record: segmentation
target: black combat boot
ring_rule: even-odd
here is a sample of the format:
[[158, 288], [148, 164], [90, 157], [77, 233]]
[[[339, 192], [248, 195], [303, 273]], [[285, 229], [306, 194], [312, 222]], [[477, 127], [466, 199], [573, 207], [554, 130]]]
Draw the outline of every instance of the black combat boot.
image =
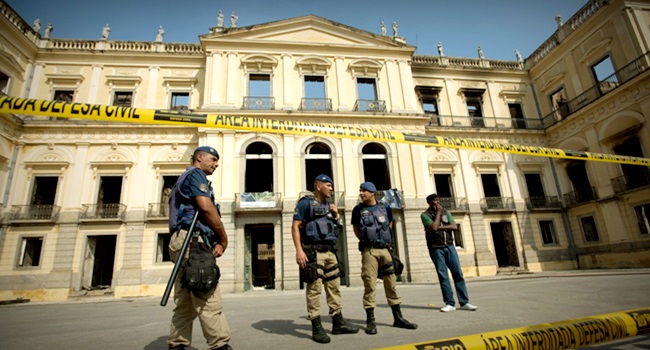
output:
[[393, 327], [394, 326], [395, 327], [409, 329], [417, 329], [417, 324], [413, 323], [410, 322], [403, 318], [400, 307], [400, 303], [396, 305], [392, 305], [391, 307], [394, 319]]
[[312, 326], [312, 338], [315, 342], [322, 343], [327, 343], [331, 342], [329, 337], [322, 326], [321, 322], [320, 317], [311, 320]]
[[349, 334], [356, 333], [360, 330], [359, 329], [347, 323], [346, 322], [343, 317], [341, 312], [339, 314], [332, 316], [333, 322], [332, 334]]
[[365, 309], [367, 316], [366, 324], [366, 328], [365, 330], [366, 334], [377, 334], [377, 330], [375, 322], [374, 313], [374, 308], [367, 308], [369, 309]]

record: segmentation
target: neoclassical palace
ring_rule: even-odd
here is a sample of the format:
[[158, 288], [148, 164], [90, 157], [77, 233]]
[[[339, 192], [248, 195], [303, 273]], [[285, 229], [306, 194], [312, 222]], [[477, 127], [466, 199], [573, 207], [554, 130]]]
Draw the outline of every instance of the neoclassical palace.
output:
[[[172, 269], [166, 246], [169, 240], [167, 200], [170, 188], [189, 163], [191, 152], [199, 145], [213, 145], [222, 155], [219, 169], [211, 176], [231, 245], [220, 260], [222, 291], [241, 292], [257, 289], [289, 290], [302, 288], [291, 237], [292, 212], [298, 199], [313, 188], [313, 179], [322, 172], [334, 178], [334, 199], [345, 220], [338, 253], [347, 273], [343, 284], [361, 287], [361, 258], [349, 219], [363, 181], [374, 181], [384, 202], [394, 208], [396, 252], [405, 263], [404, 283], [437, 281], [427, 249], [420, 219], [428, 193], [438, 193], [461, 227], [454, 239], [466, 277], [569, 269], [650, 267], [650, 170], [642, 166], [342, 138], [319, 135], [293, 135], [185, 126], [133, 124], [5, 113], [0, 115], [0, 299], [63, 300], [95, 295], [122, 297], [161, 295]], [[438, 55], [418, 55], [404, 37], [365, 31], [310, 14], [246, 27], [208, 27], [195, 43], [144, 42], [98, 39], [58, 39], [30, 25], [4, 1], [0, 2], [0, 91], [8, 96], [119, 106], [369, 127], [377, 129], [642, 157], [650, 157], [650, 10], [650, 1], [590, 0], [529, 56], [510, 61]]]

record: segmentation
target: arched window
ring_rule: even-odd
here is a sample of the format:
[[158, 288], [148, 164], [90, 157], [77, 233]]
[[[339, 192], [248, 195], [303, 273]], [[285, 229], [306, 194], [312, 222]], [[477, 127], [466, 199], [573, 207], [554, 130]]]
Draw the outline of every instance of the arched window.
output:
[[306, 188], [309, 192], [314, 190], [313, 184], [316, 177], [321, 174], [325, 174], [331, 177], [333, 176], [331, 158], [332, 160], [331, 149], [327, 145], [321, 142], [314, 142], [307, 146], [305, 153], [305, 164]]
[[387, 155], [386, 149], [381, 145], [377, 143], [369, 143], [362, 148], [363, 171], [364, 175], [364, 181], [369, 181], [374, 183], [378, 190], [384, 190], [391, 189], [390, 175], [388, 170]]
[[245, 185], [244, 192], [264, 192], [266, 191], [273, 192], [273, 178], [274, 174], [273, 167], [273, 150], [269, 145], [263, 142], [255, 142], [246, 147], [246, 154]]

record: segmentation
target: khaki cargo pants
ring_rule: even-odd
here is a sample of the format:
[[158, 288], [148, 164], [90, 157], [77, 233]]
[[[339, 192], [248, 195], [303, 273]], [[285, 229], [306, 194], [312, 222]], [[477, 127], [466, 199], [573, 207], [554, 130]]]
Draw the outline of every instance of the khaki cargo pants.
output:
[[[306, 295], [308, 318], [310, 320], [320, 317], [321, 311], [320, 301], [321, 291], [324, 285], [328, 307], [329, 305], [329, 315], [332, 316], [341, 313], [340, 276], [323, 283], [321, 278], [312, 283], [306, 285]], [[331, 268], [339, 263], [336, 256], [333, 252], [316, 252], [316, 262], [326, 270]], [[338, 268], [325, 274], [320, 267], [318, 270], [320, 276], [330, 277], [339, 274]]]
[[[223, 311], [222, 300], [219, 284], [210, 292], [191, 292], [180, 286], [183, 273], [182, 267], [174, 283], [174, 301], [176, 305], [173, 311], [170, 333], [167, 342], [169, 348], [181, 345], [188, 347], [191, 342], [193, 321], [198, 316], [208, 348], [218, 348], [228, 343], [231, 338], [231, 332]], [[187, 233], [184, 229], [172, 235], [169, 246], [170, 256], [174, 262], [178, 258], [183, 241]], [[185, 253], [184, 259], [188, 259], [189, 253]]]

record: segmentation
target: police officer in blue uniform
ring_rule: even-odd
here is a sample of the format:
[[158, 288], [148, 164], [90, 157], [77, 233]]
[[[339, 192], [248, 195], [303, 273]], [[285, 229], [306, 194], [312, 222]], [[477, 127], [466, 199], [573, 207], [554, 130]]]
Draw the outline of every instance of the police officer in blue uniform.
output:
[[[169, 246], [170, 255], [173, 261], [180, 258], [188, 259], [188, 252], [185, 252], [184, 257], [179, 257], [182, 245], [189, 228], [194, 215], [197, 209], [200, 213], [197, 221], [197, 228], [203, 240], [211, 248], [215, 258], [222, 256], [228, 245], [228, 239], [215, 200], [213, 190], [207, 176], [212, 174], [218, 166], [219, 155], [215, 148], [204, 146], [200, 146], [194, 152], [191, 160], [192, 165], [180, 176], [173, 189], [170, 199], [170, 215], [169, 230], [172, 235]], [[182, 286], [183, 271], [180, 271], [174, 283], [174, 300], [176, 305], [171, 322], [171, 328], [167, 343], [169, 349], [184, 349], [190, 346], [191, 342], [193, 321], [198, 316], [209, 349], [216, 349], [225, 350], [232, 349], [228, 344], [231, 338], [231, 333], [223, 311], [221, 293], [219, 285], [207, 292], [190, 291]]]
[[397, 279], [395, 273], [391, 252], [393, 241], [392, 235], [393, 217], [391, 207], [377, 202], [375, 197], [376, 187], [372, 182], [365, 182], [360, 185], [360, 198], [362, 202], [353, 208], [351, 221], [356, 237], [360, 240], [359, 249], [362, 254], [362, 270], [361, 275], [364, 285], [363, 305], [367, 316], [365, 333], [370, 334], [376, 334], [377, 330], [374, 315], [374, 310], [376, 306], [376, 286], [378, 277], [382, 278], [387, 301], [391, 308], [394, 319], [393, 327], [409, 329], [416, 329], [417, 325], [406, 320], [402, 315], [400, 306], [401, 300], [396, 290]]
[[330, 200], [333, 189], [332, 181], [329, 176], [322, 174], [315, 178], [313, 194], [304, 197], [299, 200], [294, 211], [292, 230], [292, 236], [296, 251], [296, 261], [301, 270], [301, 275], [306, 283], [306, 294], [308, 317], [312, 324], [312, 339], [319, 343], [329, 343], [330, 339], [323, 328], [320, 319], [320, 296], [323, 285], [326, 293], [329, 313], [333, 320], [332, 334], [338, 334], [357, 333], [359, 329], [348, 324], [343, 317], [342, 310], [340, 288], [340, 279], [341, 275], [335, 248], [338, 239], [339, 217], [337, 207]]

